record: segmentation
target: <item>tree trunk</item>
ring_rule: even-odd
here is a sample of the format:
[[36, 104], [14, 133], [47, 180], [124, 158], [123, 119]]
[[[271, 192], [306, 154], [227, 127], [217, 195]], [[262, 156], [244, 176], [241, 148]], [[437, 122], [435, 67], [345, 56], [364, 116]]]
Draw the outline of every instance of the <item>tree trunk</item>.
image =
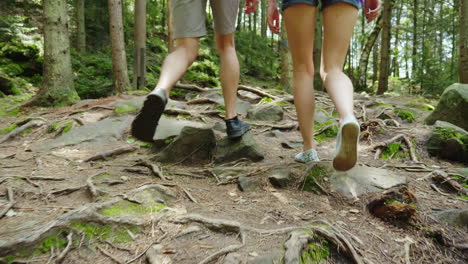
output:
[[359, 65], [358, 84], [356, 88], [358, 91], [367, 89], [367, 71], [370, 54], [377, 40], [382, 28], [382, 16], [380, 15], [377, 19], [374, 27], [366, 42], [362, 51], [360, 60]]
[[136, 89], [143, 89], [146, 84], [146, 33], [146, 0], [135, 0], [135, 15], [134, 46], [135, 44], [134, 52], [133, 73], [134, 71], [133, 88]]
[[293, 93], [293, 68], [292, 59], [291, 55], [289, 51], [287, 36], [284, 19], [282, 19], [281, 24], [281, 31], [280, 35], [281, 35], [280, 49], [281, 71], [281, 77], [280, 82], [284, 90], [289, 93]]
[[267, 0], [261, 0], [261, 36], [265, 38], [267, 35]]
[[413, 3], [413, 41], [412, 46], [413, 44], [412, 51], [412, 79], [415, 79], [417, 70], [418, 63], [417, 54], [417, 49], [418, 43], [417, 39], [418, 37], [417, 33], [418, 15], [418, 0], [414, 0]]
[[316, 90], [323, 91], [324, 89], [323, 83], [320, 74], [321, 61], [322, 45], [322, 38], [323, 34], [322, 25], [322, 17], [319, 13], [317, 8], [315, 33], [314, 44], [313, 58], [314, 62], [314, 89]]
[[122, 5], [121, 0], [108, 0], [109, 7], [110, 21], [110, 31], [112, 50], [112, 58], [113, 72], [115, 91], [118, 93], [123, 93], [126, 89], [130, 88], [130, 82], [128, 76], [127, 63], [125, 47], [122, 17]]
[[403, 7], [403, 3], [401, 0], [398, 6], [396, 22], [395, 39], [393, 49], [392, 71], [392, 75], [396, 77], [399, 77], [399, 73], [400, 69], [399, 68], [399, 64], [398, 60], [400, 56], [399, 55], [399, 51], [398, 47], [399, 47], [400, 24]]
[[44, 50], [43, 79], [43, 84], [36, 97], [32, 99], [30, 105], [49, 106], [59, 106], [72, 104], [79, 98], [74, 88], [71, 62], [69, 34], [68, 29], [67, 4], [67, 0], [43, 0], [44, 24]]
[[374, 92], [374, 86], [378, 79], [379, 73], [379, 48], [380, 50], [379, 42], [377, 41], [373, 48], [373, 66], [372, 85], [372, 89]]
[[86, 40], [85, 19], [85, 0], [77, 0], [76, 6], [77, 26], [77, 50], [81, 52], [86, 52]]
[[459, 55], [459, 79], [461, 83], [468, 84], [468, 16], [468, 2], [465, 0], [461, 0], [460, 9], [460, 48]]
[[172, 7], [171, 9], [172, 2], [173, 1], [169, 0], [167, 2], [167, 12], [168, 16], [167, 20], [168, 36], [168, 53], [170, 53], [173, 51], [174, 47], [173, 31], [172, 14]]
[[239, 31], [241, 30], [242, 25], [242, 21], [244, 9], [245, 0], [240, 0], [240, 4], [238, 12], [237, 23], [236, 30]]
[[391, 27], [391, 13], [394, 0], [385, 0], [383, 6], [382, 21], [383, 19], [382, 30], [381, 55], [380, 67], [379, 84], [377, 94], [380, 95], [387, 91], [388, 89], [389, 62], [390, 52]]

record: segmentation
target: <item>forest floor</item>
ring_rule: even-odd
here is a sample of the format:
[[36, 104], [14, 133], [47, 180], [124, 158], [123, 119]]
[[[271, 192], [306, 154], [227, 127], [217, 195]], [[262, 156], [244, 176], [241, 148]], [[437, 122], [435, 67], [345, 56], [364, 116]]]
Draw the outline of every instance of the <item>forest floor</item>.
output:
[[[135, 113], [116, 113], [118, 103], [127, 100], [141, 100], [143, 96], [131, 95], [84, 101], [69, 107], [49, 109], [41, 108], [24, 108], [17, 117], [1, 117], [1, 129], [31, 117], [36, 125], [0, 144], [0, 212], [5, 211], [0, 220], [0, 258], [0, 263], [145, 263], [146, 259], [152, 263], [306, 263], [315, 263], [467, 263], [467, 230], [436, 221], [432, 214], [448, 209], [468, 209], [468, 201], [432, 181], [432, 176], [442, 171], [455, 176], [464, 165], [429, 157], [424, 145], [433, 130], [422, 123], [430, 112], [422, 108], [438, 103], [419, 97], [356, 95], [356, 114], [362, 123], [358, 168], [380, 168], [406, 178], [405, 192], [409, 192], [416, 209], [405, 221], [399, 215], [383, 220], [370, 213], [368, 204], [380, 196], [380, 192], [349, 198], [330, 190], [327, 183], [334, 173], [327, 170], [315, 192], [303, 191], [305, 178], [314, 166], [330, 167], [336, 138], [322, 138], [317, 149], [322, 162], [307, 165], [294, 162], [293, 156], [301, 149], [295, 111], [290, 97], [271, 89], [265, 95], [242, 91], [242, 100], [249, 101], [252, 107], [261, 100], [279, 102], [284, 112], [284, 120], [276, 122], [247, 121], [255, 124], [249, 133], [265, 159], [255, 162], [243, 159], [227, 163], [205, 162], [190, 162], [190, 152], [177, 163], [157, 162], [152, 159], [163, 147], [152, 146], [132, 139], [127, 129]], [[114, 140], [90, 139], [74, 145], [43, 148], [59, 136], [53, 122], [69, 120], [73, 130], [115, 117], [128, 118], [123, 134], [112, 136]], [[199, 122], [221, 128], [224, 123], [216, 111], [223, 109], [213, 100], [207, 100], [201, 104], [186, 104], [196, 94], [201, 98], [220, 90], [195, 91], [180, 88], [181, 95], [171, 98], [186, 109], [166, 112], [169, 119]], [[402, 151], [389, 160], [375, 159], [376, 145], [401, 134], [410, 139], [415, 151], [413, 158]], [[325, 93], [317, 92], [317, 105], [330, 120], [336, 121], [333, 104]], [[293, 179], [283, 188], [275, 187], [269, 180], [270, 175], [280, 170], [293, 172]], [[416, 120], [409, 122], [393, 114], [395, 108], [409, 108], [416, 113]], [[239, 190], [238, 178], [254, 179], [257, 184], [248, 190]], [[120, 153], [109, 154], [86, 161], [89, 157], [120, 148], [126, 149]], [[224, 137], [223, 129], [215, 131], [218, 141]], [[163, 143], [170, 144], [172, 140], [166, 139]]]

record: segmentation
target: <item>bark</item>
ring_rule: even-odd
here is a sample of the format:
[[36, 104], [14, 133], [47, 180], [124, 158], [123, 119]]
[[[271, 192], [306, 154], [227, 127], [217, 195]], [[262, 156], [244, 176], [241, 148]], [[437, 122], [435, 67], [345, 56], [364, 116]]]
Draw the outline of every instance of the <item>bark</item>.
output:
[[379, 75], [379, 51], [380, 47], [378, 42], [377, 42], [373, 49], [373, 66], [372, 85], [372, 90], [375, 90], [374, 87]]
[[417, 62], [418, 64], [417, 55], [417, 49], [418, 43], [417, 39], [418, 35], [417, 36], [418, 15], [417, 17], [418, 9], [418, 0], [414, 0], [413, 3], [413, 41], [412, 46], [413, 44], [412, 51], [412, 77], [414, 80], [416, 75], [417, 69]]
[[293, 89], [293, 69], [292, 58], [288, 46], [287, 34], [286, 32], [284, 19], [282, 19], [281, 24], [281, 39], [280, 48], [281, 70], [281, 77], [280, 81], [283, 88], [287, 93], [292, 93]]
[[400, 1], [397, 11], [396, 26], [395, 35], [395, 39], [393, 49], [392, 71], [393, 76], [399, 77], [399, 61], [398, 63], [399, 55], [399, 51], [398, 47], [399, 47], [400, 28], [400, 24], [403, 7], [403, 2]]
[[377, 94], [380, 95], [387, 91], [388, 89], [389, 62], [390, 56], [390, 50], [391, 28], [391, 13], [393, 5], [395, 0], [387, 0], [383, 2], [382, 24], [382, 39], [381, 50], [380, 57], [381, 55], [380, 67], [379, 84]]
[[460, 7], [460, 39], [459, 62], [459, 79], [461, 83], [468, 84], [468, 16], [468, 2], [465, 0], [461, 0]]
[[239, 31], [241, 30], [242, 26], [242, 22], [243, 14], [244, 10], [245, 0], [241, 0], [240, 3], [239, 9], [238, 12], [237, 23], [236, 30]]
[[[379, 16], [376, 21], [375, 25], [365, 44], [361, 54], [359, 65], [359, 79], [358, 83], [357, 90], [367, 90], [367, 71], [370, 54], [377, 40], [382, 28], [382, 16]], [[375, 62], [375, 57], [374, 60]]]
[[261, 0], [261, 35], [262, 37], [266, 37], [267, 33], [267, 0]]
[[171, 8], [172, 2], [173, 1], [169, 0], [167, 2], [167, 12], [168, 16], [167, 20], [168, 34], [168, 52], [170, 53], [173, 51], [174, 47], [173, 31], [172, 22], [172, 12]]
[[134, 71], [133, 88], [136, 89], [143, 89], [146, 84], [146, 42], [146, 10], [147, 0], [135, 0], [135, 19], [134, 42], [135, 47], [134, 52], [133, 73]]
[[116, 93], [122, 93], [130, 87], [130, 82], [128, 76], [126, 53], [125, 49], [124, 34], [122, 16], [122, 4], [121, 0], [108, 0], [110, 19], [110, 33], [112, 48], [112, 60], [113, 70], [114, 84]]
[[31, 101], [30, 105], [51, 106], [57, 106], [73, 104], [79, 98], [74, 88], [71, 62], [69, 34], [68, 29], [69, 27], [67, 13], [67, 0], [43, 0], [44, 24], [44, 54], [43, 85], [35, 98]]
[[77, 47], [78, 51], [82, 52], [86, 52], [86, 40], [85, 19], [85, 0], [77, 0], [76, 6], [77, 24]]

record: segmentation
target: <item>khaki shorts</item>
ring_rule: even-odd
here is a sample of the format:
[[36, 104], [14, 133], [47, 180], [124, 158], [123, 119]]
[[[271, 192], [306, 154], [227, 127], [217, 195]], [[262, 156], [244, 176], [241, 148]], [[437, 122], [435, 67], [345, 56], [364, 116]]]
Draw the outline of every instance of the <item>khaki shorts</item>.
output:
[[[171, 8], [173, 16], [173, 28], [174, 38], [201, 37], [207, 34], [205, 23], [206, 19], [206, 8], [207, 0], [171, 0]], [[236, 21], [238, 13], [239, 5], [240, 0], [210, 0], [210, 3], [214, 19], [214, 28], [216, 33], [223, 34], [230, 34], [234, 32], [236, 27]]]

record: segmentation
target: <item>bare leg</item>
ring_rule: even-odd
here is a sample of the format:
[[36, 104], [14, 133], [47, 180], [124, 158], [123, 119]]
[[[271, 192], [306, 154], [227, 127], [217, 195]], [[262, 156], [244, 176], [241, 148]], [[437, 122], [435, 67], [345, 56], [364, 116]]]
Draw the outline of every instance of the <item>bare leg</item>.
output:
[[356, 23], [358, 15], [358, 10], [354, 7], [345, 3], [337, 3], [325, 8], [323, 12], [324, 36], [322, 53], [321, 76], [328, 92], [335, 105], [340, 116], [340, 121], [349, 115], [353, 115], [353, 85], [349, 78], [344, 74], [343, 69], [346, 55], [348, 50], [354, 27]]
[[175, 50], [166, 57], [164, 61], [159, 79], [155, 89], [159, 88], [165, 90], [168, 97], [170, 91], [178, 80], [183, 76], [187, 69], [194, 61], [198, 55], [198, 48], [199, 38], [182, 38], [176, 40], [176, 46]]
[[234, 37], [234, 33], [228, 34], [222, 34], [216, 33], [216, 39], [217, 47], [220, 58], [221, 65], [220, 74], [220, 79], [223, 92], [223, 95], [226, 107], [226, 114], [225, 118], [228, 119], [234, 118], [237, 114], [236, 110], [236, 106], [237, 92], [239, 81], [240, 72], [239, 68], [239, 64], [235, 48]]
[[288, 37], [288, 41], [292, 56], [294, 72], [293, 71], [294, 81], [294, 100], [298, 117], [299, 124], [304, 143], [303, 147], [304, 151], [315, 148], [313, 136], [314, 116], [315, 110], [314, 81], [313, 47], [316, 16], [316, 7], [304, 4], [298, 4], [290, 7], [285, 10], [284, 15]]

